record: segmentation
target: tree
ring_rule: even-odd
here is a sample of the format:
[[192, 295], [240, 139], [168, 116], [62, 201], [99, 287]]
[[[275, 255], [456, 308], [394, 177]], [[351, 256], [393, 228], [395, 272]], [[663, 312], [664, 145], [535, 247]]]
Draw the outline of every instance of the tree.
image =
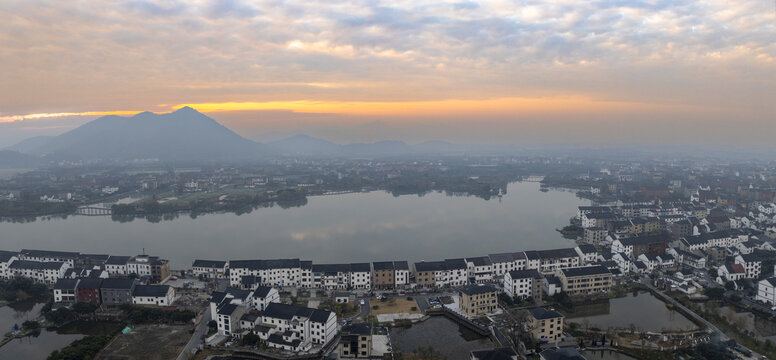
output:
[[707, 270], [708, 275], [712, 278], [714, 278], [718, 277], [718, 272], [716, 268], [711, 268]]
[[726, 290], [731, 290], [731, 291], [735, 289], [735, 285], [733, 281], [727, 281], [724, 286]]
[[414, 352], [417, 358], [421, 360], [442, 360], [447, 359], [443, 356], [431, 346], [428, 347], [421, 347], [415, 350]]
[[97, 308], [97, 306], [91, 303], [81, 302], [79, 302], [73, 305], [73, 309], [77, 314], [82, 315], [90, 314], [95, 312]]
[[705, 295], [711, 299], [719, 300], [723, 299], [725, 291], [724, 289], [715, 287], [716, 288], [708, 288], [704, 290], [704, 295]]

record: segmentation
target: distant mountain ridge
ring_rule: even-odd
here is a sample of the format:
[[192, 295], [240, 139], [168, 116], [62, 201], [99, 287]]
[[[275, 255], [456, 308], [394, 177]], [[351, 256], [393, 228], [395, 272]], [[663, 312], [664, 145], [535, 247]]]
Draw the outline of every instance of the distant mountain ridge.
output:
[[27, 139], [5, 149], [11, 151], [5, 154], [7, 163], [33, 163], [43, 161], [74, 160], [103, 160], [107, 161], [143, 159], [174, 160], [252, 160], [276, 155], [322, 157], [330, 156], [359, 157], [390, 156], [421, 154], [459, 153], [482, 150], [489, 147], [459, 145], [441, 141], [429, 141], [412, 145], [402, 141], [381, 141], [370, 143], [337, 144], [329, 141], [302, 134], [295, 135], [276, 141], [261, 143], [244, 138], [211, 118], [189, 107], [184, 107], [174, 112], [159, 114], [144, 112], [128, 117], [111, 115], [101, 117], [58, 136], [40, 136]]
[[101, 117], [63, 134], [49, 138], [31, 138], [11, 147], [29, 154], [41, 156], [45, 155], [86, 160], [118, 160], [141, 159], [182, 160], [212, 160], [257, 158], [270, 152], [267, 147], [242, 137], [209, 117], [189, 107], [185, 107], [171, 113], [157, 114], [149, 112], [143, 112], [130, 117], [124, 117], [112, 115]]

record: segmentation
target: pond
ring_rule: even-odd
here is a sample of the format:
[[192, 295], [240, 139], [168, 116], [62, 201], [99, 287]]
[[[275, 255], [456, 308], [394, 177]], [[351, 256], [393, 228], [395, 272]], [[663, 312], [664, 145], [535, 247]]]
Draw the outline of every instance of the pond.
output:
[[468, 360], [470, 350], [489, 349], [495, 346], [489, 338], [477, 335], [444, 317], [432, 317], [409, 328], [391, 328], [390, 335], [393, 349], [406, 353], [410, 353], [418, 349], [431, 347], [448, 360]]
[[574, 312], [567, 315], [567, 321], [577, 323], [584, 327], [594, 327], [604, 330], [610, 328], [629, 329], [632, 324], [636, 331], [650, 331], [657, 332], [663, 330], [692, 330], [697, 329], [696, 325], [680, 313], [666, 307], [666, 304], [648, 292], [638, 292], [621, 298], [611, 299], [606, 302], [600, 303], [580, 305], [575, 306]]
[[[65, 347], [73, 341], [83, 338], [85, 335], [77, 334], [60, 334], [55, 331], [51, 331], [46, 329], [41, 329], [39, 335], [15, 339], [0, 348], [0, 359], [46, 359], [51, 352]], [[14, 324], [21, 325], [25, 320], [36, 320], [44, 304], [39, 303], [37, 304], [18, 304], [13, 307], [7, 306], [0, 307], [0, 332], [5, 333], [10, 331]]]

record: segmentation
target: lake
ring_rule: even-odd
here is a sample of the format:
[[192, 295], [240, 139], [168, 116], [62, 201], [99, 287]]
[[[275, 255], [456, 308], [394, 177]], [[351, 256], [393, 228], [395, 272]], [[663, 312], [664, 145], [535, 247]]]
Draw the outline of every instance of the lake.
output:
[[606, 302], [593, 304], [575, 306], [575, 312], [567, 315], [567, 321], [577, 323], [583, 326], [595, 327], [604, 330], [610, 328], [628, 329], [632, 323], [637, 331], [686, 330], [693, 330], [698, 328], [694, 323], [678, 312], [667, 308], [664, 302], [655, 297], [650, 292], [639, 292], [635, 294], [630, 294], [621, 298], [611, 299]]
[[576, 197], [574, 192], [554, 190], [540, 193], [538, 183], [518, 182], [509, 184], [507, 194], [501, 199], [485, 200], [471, 196], [451, 196], [436, 192], [423, 195], [394, 196], [382, 191], [311, 197], [306, 205], [284, 209], [278, 206], [257, 209], [247, 214], [222, 213], [199, 215], [195, 220], [184, 214], [172, 220], [153, 223], [140, 219], [123, 223], [112, 221], [110, 217], [71, 216], [64, 218], [41, 219], [26, 223], [0, 223], [2, 233], [0, 249], [16, 251], [25, 248], [102, 253], [117, 255], [135, 255], [145, 251], [171, 260], [171, 266], [176, 269], [189, 267], [194, 259], [244, 259], [299, 258], [312, 260], [318, 263], [367, 262], [383, 260], [427, 261], [458, 257], [486, 255], [490, 253], [576, 246], [573, 242], [562, 237], [555, 229], [566, 226], [579, 205], [589, 205], [589, 201]]

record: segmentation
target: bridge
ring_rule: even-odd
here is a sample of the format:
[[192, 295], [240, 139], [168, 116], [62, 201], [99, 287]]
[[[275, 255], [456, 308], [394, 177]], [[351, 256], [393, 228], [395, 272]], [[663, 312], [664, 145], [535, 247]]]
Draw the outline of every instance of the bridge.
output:
[[93, 206], [82, 206], [77, 208], [75, 213], [79, 215], [93, 216], [97, 216], [112, 215], [112, 209], [109, 207], [91, 205]]

